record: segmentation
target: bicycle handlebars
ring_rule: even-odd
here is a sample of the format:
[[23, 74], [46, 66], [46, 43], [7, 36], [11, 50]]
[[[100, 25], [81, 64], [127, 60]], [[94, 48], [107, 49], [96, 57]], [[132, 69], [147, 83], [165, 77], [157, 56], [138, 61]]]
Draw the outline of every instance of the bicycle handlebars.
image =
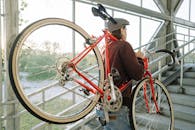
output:
[[172, 61], [174, 62], [168, 64], [168, 66], [171, 66], [175, 64], [176, 63], [176, 59], [175, 54], [176, 56], [175, 50], [171, 51], [167, 49], [158, 49], [160, 50], [156, 50], [155, 53], [158, 53], [163, 52], [168, 54], [172, 57]]

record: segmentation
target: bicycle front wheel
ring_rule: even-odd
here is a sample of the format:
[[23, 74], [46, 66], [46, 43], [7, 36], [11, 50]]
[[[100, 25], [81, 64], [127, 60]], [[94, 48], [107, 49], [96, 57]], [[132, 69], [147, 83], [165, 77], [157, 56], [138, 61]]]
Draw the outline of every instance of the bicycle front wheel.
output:
[[133, 124], [135, 130], [142, 130], [140, 129], [148, 130], [173, 130], [174, 128], [174, 116], [172, 102], [169, 94], [167, 90], [163, 84], [159, 81], [154, 79], [154, 83], [155, 97], [157, 105], [159, 109], [159, 113], [157, 111], [154, 100], [153, 100], [150, 82], [150, 78], [146, 78], [141, 81], [138, 84], [135, 89], [133, 93], [132, 108], [131, 112], [132, 116]]
[[[71, 75], [67, 75], [68, 79], [62, 83], [63, 76], [62, 71], [64, 64], [71, 61], [77, 54], [83, 51], [87, 47], [84, 44], [90, 37], [82, 28], [72, 22], [63, 19], [53, 18], [47, 18], [33, 23], [24, 29], [18, 36], [14, 42], [10, 52], [9, 63], [9, 74], [12, 87], [17, 97], [23, 106], [32, 114], [43, 121], [60, 124], [73, 122], [82, 118], [93, 110], [99, 99], [100, 95], [97, 93], [91, 93], [83, 89], [82, 86], [72, 80], [72, 79], [76, 79], [84, 84], [88, 84], [73, 71], [70, 72]], [[88, 53], [77, 63], [75, 67], [88, 78], [88, 79], [101, 88], [103, 87], [104, 71], [102, 60], [97, 47], [96, 47]]]

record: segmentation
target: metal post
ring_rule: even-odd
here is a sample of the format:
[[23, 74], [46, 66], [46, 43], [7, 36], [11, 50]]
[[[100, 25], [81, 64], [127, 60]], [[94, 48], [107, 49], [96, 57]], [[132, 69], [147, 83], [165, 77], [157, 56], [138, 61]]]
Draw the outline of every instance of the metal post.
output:
[[[142, 17], [140, 15], [139, 20], [139, 48], [142, 44], [142, 32], [141, 34], [142, 30]], [[141, 0], [140, 4], [141, 8], [143, 5], [143, 1]], [[141, 50], [141, 49], [142, 48], [138, 49]]]
[[[181, 60], [181, 64], [180, 67], [181, 65], [180, 78], [180, 90], [179, 91], [183, 93], [184, 90], [183, 85], [183, 68], [184, 62], [184, 58], [182, 58]], [[184, 56], [184, 46], [182, 49], [182, 56]]]
[[[75, 53], [76, 49], [75, 51], [76, 44], [75, 46], [76, 42], [75, 44], [75, 32], [73, 29], [72, 36], [72, 43], [73, 47], [72, 45], [73, 56], [77, 55], [75, 54], [76, 52]], [[75, 24], [75, 18], [76, 20], [75, 16], [75, 12], [76, 14], [75, 9], [75, 2], [76, 4], [75, 0], [73, 0], [72, 3], [72, 19]], [[73, 96], [73, 103], [77, 102], [76, 101], [76, 96], [74, 92], [72, 96]]]
[[3, 14], [2, 11], [2, 7], [1, 9], [2, 5], [2, 0], [0, 0], [0, 130], [2, 129], [3, 125], [3, 119], [2, 121], [3, 111], [2, 99], [3, 93], [2, 94], [3, 90], [2, 88], [3, 86], [2, 80], [3, 82], [2, 76], [3, 78], [2, 74], [3, 76], [2, 71], [3, 73], [2, 58], [2, 42], [3, 44], [2, 39], [2, 33], [3, 35], [2, 30], [2, 25], [1, 27], [2, 23], [1, 22]]
[[[158, 64], [158, 70], [161, 70], [162, 68], [163, 59], [159, 61]], [[156, 43], [155, 46], [155, 48], [158, 48], [159, 44], [159, 40], [158, 40], [154, 43]], [[158, 78], [161, 82], [162, 77], [162, 73], [159, 73]], [[159, 47], [159, 49], [160, 49], [160, 48]]]
[[[8, 118], [7, 117], [5, 129], [8, 130], [19, 130], [19, 121], [18, 117], [13, 118], [17, 111], [16, 108], [19, 108], [15, 105], [17, 105], [15, 102], [15, 96], [11, 88], [10, 81], [9, 83], [8, 66], [8, 57], [10, 48], [10, 44], [12, 41], [16, 36], [18, 32], [18, 0], [5, 0], [5, 22], [4, 20], [5, 26], [5, 44], [6, 42], [5, 50], [5, 71], [5, 101], [6, 106], [5, 113]], [[12, 103], [9, 103], [10, 102]]]
[[4, 42], [5, 44], [5, 40], [4, 36], [5, 38], [4, 29], [5, 29], [3, 25], [5, 24], [4, 22], [5, 10], [4, 12], [5, 8], [5, 0], [0, 0], [0, 9], [1, 7], [0, 12], [1, 16], [0, 21], [0, 28], [1, 26], [0, 30], [1, 34], [0, 32], [0, 43], [1, 41], [0, 48], [0, 68], [1, 74], [0, 78], [1, 76], [0, 81], [1, 79], [0, 84], [0, 130], [4, 130], [5, 128], [5, 120], [3, 119], [4, 117], [4, 112], [5, 108], [3, 102], [4, 102], [5, 92], [5, 88], [4, 83], [6, 83], [2, 81], [5, 81], [5, 77], [4, 79], [2, 78], [6, 76], [4, 76], [4, 67], [2, 63], [3, 63], [3, 58], [5, 59], [5, 57], [3, 57], [3, 54], [5, 55], [6, 54], [2, 51], [3, 45]]
[[[189, 21], [191, 21], [191, 0], [189, 0]], [[190, 41], [190, 28], [188, 28], [188, 41]], [[188, 51], [190, 51], [190, 43], [188, 46]], [[188, 62], [190, 62], [189, 60]]]

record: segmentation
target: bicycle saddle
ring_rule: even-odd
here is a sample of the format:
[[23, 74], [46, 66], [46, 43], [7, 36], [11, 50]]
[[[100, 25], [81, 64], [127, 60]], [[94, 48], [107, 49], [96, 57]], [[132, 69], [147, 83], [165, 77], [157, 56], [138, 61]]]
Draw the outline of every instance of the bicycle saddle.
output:
[[92, 12], [94, 16], [98, 16], [102, 18], [104, 20], [108, 20], [112, 22], [113, 24], [117, 24], [117, 23], [107, 12], [103, 5], [99, 4], [97, 4], [98, 8], [92, 7]]

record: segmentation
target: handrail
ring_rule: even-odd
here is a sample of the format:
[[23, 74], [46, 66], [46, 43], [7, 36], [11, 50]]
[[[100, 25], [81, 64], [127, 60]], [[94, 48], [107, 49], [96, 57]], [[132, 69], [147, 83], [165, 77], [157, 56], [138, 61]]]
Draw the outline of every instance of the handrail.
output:
[[177, 51], [181, 48], [182, 48], [187, 45], [193, 42], [194, 40], [195, 42], [195, 38], [182, 45], [175, 49], [175, 51]]
[[[160, 69], [152, 74], [154, 77], [158, 76], [159, 74], [169, 69], [171, 67], [167, 65], [166, 65], [164, 66]], [[163, 59], [164, 59], [169, 56], [168, 54], [164, 54], [162, 55], [156, 59], [150, 62], [150, 64], [154, 64], [162, 60]], [[80, 124], [79, 123], [75, 123], [75, 125], [76, 127], [76, 124], [78, 129], [78, 125], [81, 125], [80, 126], [84, 124], [82, 123], [87, 121], [86, 120], [88, 121], [92, 119], [87, 119], [82, 122], [80, 122]], [[189, 44], [193, 41], [195, 40], [191, 40], [191, 41], [184, 43], [186, 44], [180, 47], [176, 48], [176, 50], [180, 50], [178, 49]], [[167, 42], [168, 44], [177, 39], [172, 39], [172, 40]], [[147, 46], [145, 45], [141, 46], [143, 47]], [[71, 126], [74, 126], [74, 125], [71, 124]], [[194, 51], [195, 49], [195, 48], [193, 49]], [[95, 118], [94, 116], [93, 120]], [[151, 43], [153, 43], [152, 41]], [[147, 45], [149, 45], [148, 43]]]
[[[165, 36], [157, 38], [150, 42], [135, 49], [135, 50], [138, 49], [143, 48], [149, 45], [154, 43], [157, 44], [158, 42], [158, 41], [162, 40], [162, 39], [172, 35], [181, 35], [185, 37], [188, 36], [189, 37], [194, 38], [194, 39], [190, 40], [191, 41], [186, 41], [186, 39], [184, 38], [183, 40], [179, 39], [175, 39], [173, 38], [166, 42], [166, 44], [160, 45], [160, 47], [164, 45], [170, 44], [174, 41], [179, 41], [184, 43], [180, 46], [176, 48], [175, 47], [175, 51], [180, 51], [182, 48], [184, 51], [184, 47], [190, 45], [188, 44], [194, 43], [195, 39], [195, 38], [195, 36], [190, 36], [185, 34], [177, 33], [173, 33], [175, 32], [171, 33]], [[168, 54], [164, 54], [159, 57], [151, 61], [150, 60], [150, 64], [154, 64], [159, 62], [163, 60], [164, 59], [169, 56]], [[170, 68], [170, 66], [166, 65], [164, 66], [160, 69], [153, 73], [153, 76], [156, 76], [160, 74]], [[32, 93], [28, 96], [32, 96], [36, 93], [41, 92], [46, 90], [56, 84], [57, 83], [54, 83], [49, 86], [45, 86], [45, 87], [35, 92], [35, 93]], [[190, 54], [195, 51], [195, 48], [192, 49], [188, 52], [184, 54], [184, 53], [179, 57], [177, 58], [180, 60], [184, 59], [184, 58]], [[38, 129], [42, 128], [48, 124], [44, 122], [42, 122], [33, 127], [33, 129]], [[24, 112], [28, 112], [25, 110], [23, 110], [19, 112], [14, 116], [12, 117], [14, 117], [18, 116], [24, 113]], [[11, 118], [9, 117], [0, 117], [2, 120], [6, 120], [7, 118]], [[71, 124], [71, 128], [72, 127], [75, 125]], [[56, 98], [54, 97], [53, 97], [51, 98]], [[5, 104], [4, 104], [2, 105], [7, 105]], [[77, 125], [79, 124], [78, 122]], [[83, 124], [82, 122], [81, 125]], [[182, 65], [181, 66], [182, 68]]]
[[[83, 100], [83, 101], [73, 105], [74, 106], [72, 106], [57, 114], [57, 115], [61, 115], [65, 113], [66, 112], [67, 112], [73, 108], [76, 107], [78, 107], [87, 100], [89, 100], [87, 99], [85, 100]], [[34, 130], [39, 129], [39, 127], [42, 127], [47, 125], [49, 123], [43, 122], [42, 122], [38, 124], [31, 129]]]
[[[159, 41], [163, 39], [168, 37], [169, 36], [176, 34], [178, 33], [173, 32], [171, 33], [170, 33], [164, 36], [156, 38], [157, 39], [154, 39], [151, 41], [145, 44], [140, 46], [140, 47], [135, 48], [134, 50], [140, 50], [138, 49], [143, 48], [149, 45]], [[175, 38], [175, 40], [176, 40], [176, 39]]]

